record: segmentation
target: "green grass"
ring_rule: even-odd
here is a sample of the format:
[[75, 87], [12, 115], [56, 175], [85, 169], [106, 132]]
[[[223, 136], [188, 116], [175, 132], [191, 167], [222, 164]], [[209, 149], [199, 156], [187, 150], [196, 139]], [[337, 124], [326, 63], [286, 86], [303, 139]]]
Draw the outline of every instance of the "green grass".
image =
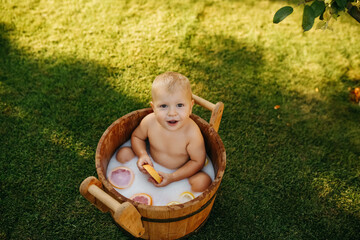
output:
[[[101, 213], [79, 194], [78, 188], [82, 180], [91, 175], [96, 175], [94, 157], [97, 144], [103, 132], [113, 121], [129, 112], [149, 106], [151, 83], [155, 76], [165, 71], [178, 71], [190, 78], [194, 93], [214, 102], [223, 101], [226, 105], [219, 133], [227, 149], [227, 168], [210, 217], [205, 226], [190, 239], [357, 239], [360, 233], [360, 107], [349, 101], [348, 88], [360, 85], [360, 24], [347, 16], [341, 16], [333, 25], [334, 31], [312, 31], [303, 33], [301, 27], [302, 7], [295, 7], [294, 13], [278, 25], [272, 23], [273, 14], [287, 2], [281, 1], [193, 1], [189, 0], [173, 1], [97, 1], [14, 1], [2, 1], [0, 8], [0, 212], [0, 239], [129, 239], [128, 235], [117, 228], [110, 215]], [[197, 107], [194, 112], [208, 119], [209, 114]], [[274, 105], [281, 105], [276, 111]]]

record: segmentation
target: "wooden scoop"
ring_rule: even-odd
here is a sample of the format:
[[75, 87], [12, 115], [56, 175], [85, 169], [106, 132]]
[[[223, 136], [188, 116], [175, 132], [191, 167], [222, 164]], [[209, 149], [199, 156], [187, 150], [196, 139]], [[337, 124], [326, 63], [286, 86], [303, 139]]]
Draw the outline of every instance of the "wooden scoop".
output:
[[157, 183], [161, 183], [162, 181], [162, 179], [155, 169], [150, 165], [146, 164], [147, 165], [143, 165], [144, 168], [150, 175], [152, 177], [156, 180]]

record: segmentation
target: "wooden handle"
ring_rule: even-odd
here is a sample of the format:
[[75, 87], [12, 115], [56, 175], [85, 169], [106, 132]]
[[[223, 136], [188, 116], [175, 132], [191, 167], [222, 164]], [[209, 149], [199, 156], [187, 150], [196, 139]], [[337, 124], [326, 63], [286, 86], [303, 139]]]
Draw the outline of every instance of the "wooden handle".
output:
[[88, 200], [102, 211], [106, 212], [108, 210], [112, 211], [114, 220], [123, 228], [134, 236], [138, 237], [142, 236], [145, 232], [141, 219], [141, 215], [137, 210], [132, 204], [128, 202], [120, 203], [105, 192], [101, 188], [102, 184], [99, 180], [92, 176], [87, 178], [81, 183], [80, 188], [80, 193]]
[[214, 104], [196, 95], [192, 94], [193, 100], [194, 98], [195, 103], [211, 111], [212, 112], [211, 117], [209, 123], [212, 126], [216, 132], [218, 132], [224, 108], [224, 104], [221, 102]]

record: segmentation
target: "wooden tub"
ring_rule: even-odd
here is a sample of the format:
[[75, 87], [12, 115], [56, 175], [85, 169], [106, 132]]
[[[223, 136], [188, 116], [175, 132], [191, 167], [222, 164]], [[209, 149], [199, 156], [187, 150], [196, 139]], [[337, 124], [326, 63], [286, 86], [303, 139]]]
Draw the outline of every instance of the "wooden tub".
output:
[[110, 212], [115, 221], [123, 228], [134, 236], [146, 239], [177, 239], [191, 234], [204, 224], [209, 216], [212, 207], [225, 170], [226, 162], [226, 155], [224, 146], [217, 132], [220, 123], [224, 105], [220, 102], [215, 105], [197, 96], [193, 95], [196, 103], [212, 111], [212, 115], [209, 123], [194, 114], [190, 116], [199, 126], [205, 140], [207, 153], [212, 161], [215, 171], [215, 179], [207, 190], [193, 200], [182, 204], [167, 206], [149, 206], [135, 202], [125, 197], [116, 191], [106, 178], [107, 167], [110, 160], [117, 148], [130, 139], [132, 133], [146, 115], [152, 112], [152, 109], [143, 109], [132, 112], [118, 119], [105, 131], [98, 144], [96, 152], [96, 167], [98, 178], [93, 177], [89, 177], [83, 181], [80, 187], [80, 191], [82, 195], [103, 212]]

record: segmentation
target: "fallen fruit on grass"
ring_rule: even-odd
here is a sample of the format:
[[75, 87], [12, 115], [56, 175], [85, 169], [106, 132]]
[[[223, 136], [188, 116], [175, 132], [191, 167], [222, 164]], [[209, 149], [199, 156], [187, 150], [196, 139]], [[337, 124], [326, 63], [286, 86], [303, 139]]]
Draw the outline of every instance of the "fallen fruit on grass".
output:
[[144, 168], [150, 175], [152, 177], [155, 179], [157, 183], [161, 183], [162, 182], [162, 178], [160, 176], [156, 171], [151, 165], [145, 164], [147, 165], [143, 165]]
[[181, 194], [179, 199], [181, 203], [185, 203], [186, 202], [194, 199], [196, 197], [190, 192], [186, 192], [188, 191], [184, 192]]
[[355, 101], [353, 102], [358, 103], [360, 102], [360, 87], [355, 87], [357, 88], [351, 89], [350, 94], [351, 101]]
[[137, 202], [148, 205], [152, 205], [152, 197], [149, 195], [145, 193], [137, 193], [130, 197], [130, 199], [136, 202]]
[[121, 189], [128, 188], [132, 184], [134, 179], [134, 175], [133, 171], [129, 168], [125, 167], [116, 167], [118, 168], [114, 168], [111, 172], [108, 179], [111, 184], [115, 187]]

